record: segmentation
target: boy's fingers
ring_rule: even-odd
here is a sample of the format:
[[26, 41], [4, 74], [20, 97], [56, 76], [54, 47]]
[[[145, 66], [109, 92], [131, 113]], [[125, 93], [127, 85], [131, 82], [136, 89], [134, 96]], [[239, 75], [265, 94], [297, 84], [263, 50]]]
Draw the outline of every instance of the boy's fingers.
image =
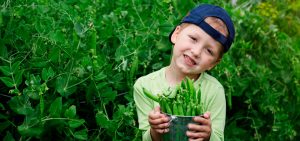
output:
[[167, 117], [163, 117], [159, 118], [161, 117], [157, 118], [153, 118], [149, 117], [149, 123], [154, 124], [155, 125], [169, 122], [169, 118]]
[[202, 115], [204, 116], [198, 116], [194, 117], [194, 121], [201, 124], [202, 125], [210, 125], [211, 123], [210, 116], [210, 112], [207, 112]]
[[167, 116], [158, 112], [151, 111], [148, 116], [149, 119], [153, 119], [164, 118], [169, 118]]
[[210, 112], [205, 112], [203, 116], [204, 118], [209, 119], [211, 114]]
[[162, 123], [164, 124], [151, 125], [152, 128], [155, 129], [164, 129], [169, 127], [169, 123]]
[[208, 127], [210, 126], [206, 126], [194, 124], [188, 124], [188, 129], [189, 131], [204, 132], [208, 133], [212, 130]]
[[203, 141], [205, 137], [206, 139], [208, 135], [206, 133], [200, 132], [193, 132], [187, 131], [186, 134], [189, 138], [189, 141]]
[[206, 119], [202, 117], [196, 117], [195, 116], [194, 121], [201, 124], [202, 125], [210, 125], [211, 124], [210, 119]]
[[149, 119], [156, 119], [161, 117], [162, 116], [158, 113], [153, 112], [155, 111], [151, 111], [148, 116]]
[[163, 129], [155, 129], [154, 128], [155, 132], [162, 134], [169, 132], [169, 129], [167, 128]]

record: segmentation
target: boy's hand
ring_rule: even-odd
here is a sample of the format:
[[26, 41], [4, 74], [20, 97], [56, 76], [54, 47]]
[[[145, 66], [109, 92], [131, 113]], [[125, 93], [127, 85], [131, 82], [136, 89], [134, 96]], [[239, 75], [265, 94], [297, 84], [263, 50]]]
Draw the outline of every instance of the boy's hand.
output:
[[150, 132], [152, 136], [152, 138], [156, 138], [160, 136], [160, 134], [167, 133], [169, 130], [169, 119], [170, 121], [169, 117], [168, 117], [164, 114], [160, 113], [160, 107], [155, 107], [155, 109], [149, 113], [148, 120], [151, 127]]
[[203, 116], [196, 116], [193, 120], [201, 125], [193, 124], [189, 124], [188, 127], [188, 131], [186, 133], [190, 140], [194, 141], [205, 141], [210, 139], [211, 131], [211, 125], [210, 112], [206, 112]]

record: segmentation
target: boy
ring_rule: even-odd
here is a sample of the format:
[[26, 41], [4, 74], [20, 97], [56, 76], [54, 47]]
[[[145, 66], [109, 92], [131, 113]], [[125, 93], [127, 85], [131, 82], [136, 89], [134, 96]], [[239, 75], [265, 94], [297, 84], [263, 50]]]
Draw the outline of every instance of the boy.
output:
[[226, 101], [223, 87], [216, 79], [205, 72], [206, 71], [211, 69], [219, 63], [224, 53], [228, 51], [234, 39], [235, 32], [233, 24], [229, 16], [223, 8], [211, 5], [205, 4], [197, 7], [192, 10], [171, 33], [169, 37], [171, 43], [173, 43], [173, 50], [172, 59], [170, 65], [140, 78], [136, 82], [134, 86], [134, 99], [136, 104], [140, 129], [145, 131], [143, 134], [143, 140], [148, 141], [155, 140], [153, 141], [161, 140], [161, 135], [169, 131], [169, 118], [160, 112], [159, 104], [145, 96], [142, 89], [143, 87], [155, 94], [163, 93], [169, 89], [175, 89], [176, 85], [180, 83], [186, 76], [194, 80], [194, 85], [196, 89], [201, 89], [201, 100], [204, 104], [206, 108], [203, 116], [196, 116], [193, 120], [199, 124], [189, 124], [186, 134], [190, 140], [209, 140], [213, 141], [224, 140], [224, 130], [226, 114]]

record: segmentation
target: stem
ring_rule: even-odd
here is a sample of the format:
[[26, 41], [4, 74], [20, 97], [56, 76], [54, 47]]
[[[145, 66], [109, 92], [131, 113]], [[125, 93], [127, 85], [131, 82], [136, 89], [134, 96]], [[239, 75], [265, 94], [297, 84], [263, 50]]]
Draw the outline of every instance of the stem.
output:
[[92, 75], [91, 73], [91, 75], [79, 82], [68, 87], [65, 89], [68, 89], [80, 84], [89, 79]]
[[[98, 90], [95, 92], [97, 92], [97, 96], [98, 95], [103, 109], [104, 113], [108, 116], [106, 108], [104, 104], [103, 103], [102, 99]], [[94, 80], [92, 80], [96, 89], [97, 86]], [[92, 75], [93, 75], [93, 74], [92, 73]]]
[[7, 60], [0, 56], [0, 59], [8, 63], [11, 63], [11, 61]]
[[71, 74], [71, 71], [73, 67], [73, 63], [74, 61], [75, 60], [71, 59], [71, 63], [70, 72], [69, 71], [68, 76], [66, 84], [64, 88], [64, 90], [67, 90], [68, 88], [68, 86]]
[[144, 28], [145, 26], [145, 25], [139, 14], [139, 13], [136, 8], [136, 6], [134, 2], [134, 0], [132, 0], [133, 7], [139, 19], [143, 26]]

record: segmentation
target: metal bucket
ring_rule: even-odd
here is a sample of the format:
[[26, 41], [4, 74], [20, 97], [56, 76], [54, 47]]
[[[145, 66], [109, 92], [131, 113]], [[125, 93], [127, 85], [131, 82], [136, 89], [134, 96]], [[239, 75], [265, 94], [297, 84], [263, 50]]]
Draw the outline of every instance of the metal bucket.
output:
[[200, 124], [193, 121], [193, 117], [196, 117], [194, 116], [183, 116], [167, 115], [171, 117], [170, 125], [169, 128], [169, 132], [164, 134], [163, 135], [163, 141], [188, 141], [188, 137], [186, 136], [187, 126], [189, 123]]

